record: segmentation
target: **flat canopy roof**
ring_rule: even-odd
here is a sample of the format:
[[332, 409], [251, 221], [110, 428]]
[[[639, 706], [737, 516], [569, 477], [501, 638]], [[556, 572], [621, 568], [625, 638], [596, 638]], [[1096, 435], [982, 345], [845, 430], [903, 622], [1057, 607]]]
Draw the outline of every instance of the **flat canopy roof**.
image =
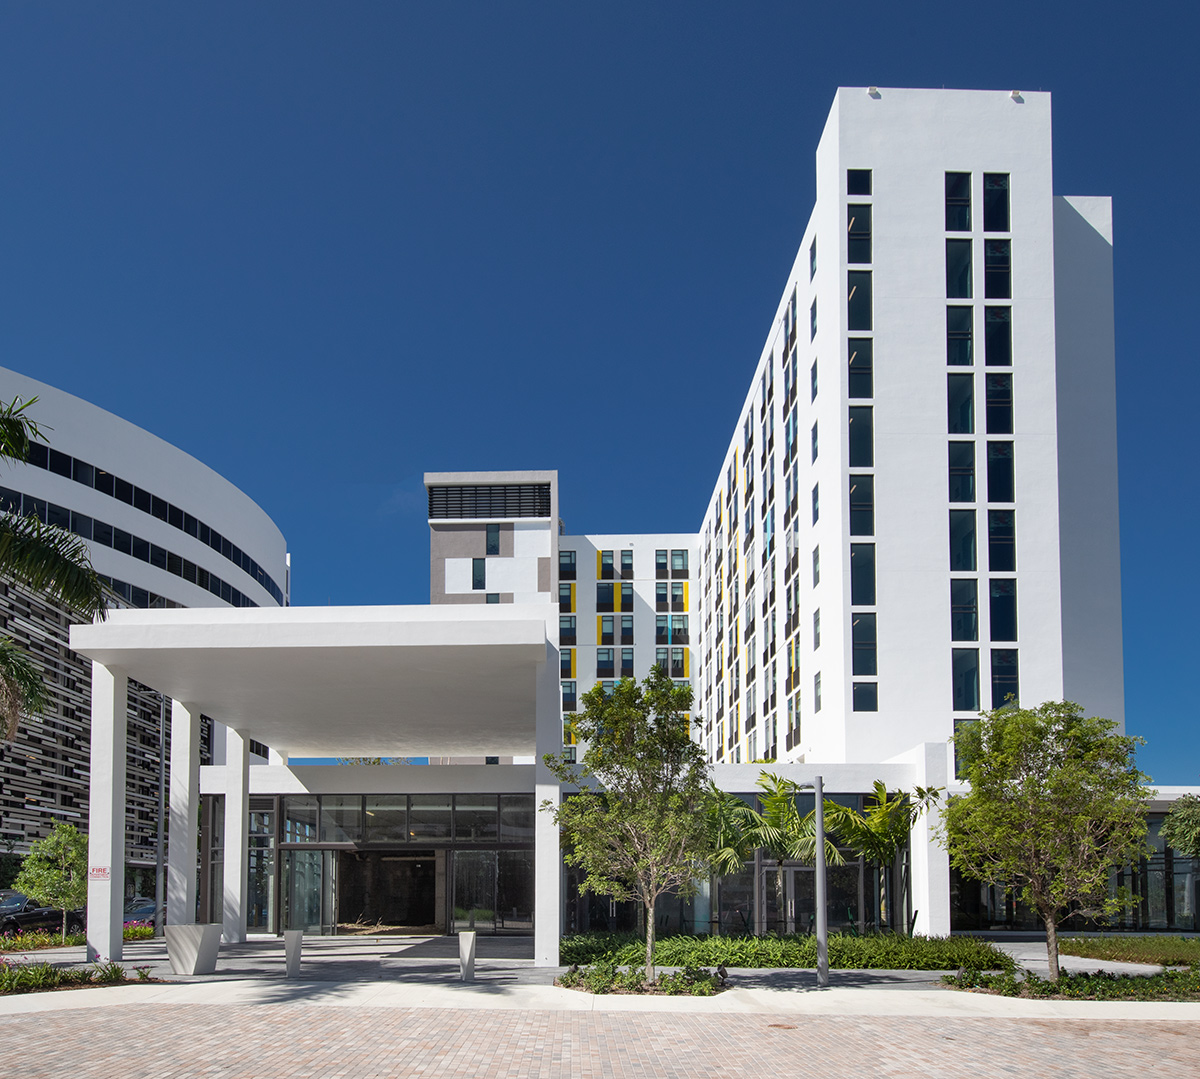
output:
[[70, 641], [74, 650], [277, 749], [295, 756], [458, 755], [517, 755], [534, 753], [537, 666], [550, 660], [546, 621], [558, 608], [550, 603], [519, 605], [461, 605], [369, 607], [122, 610], [111, 612], [106, 622], [72, 627]]

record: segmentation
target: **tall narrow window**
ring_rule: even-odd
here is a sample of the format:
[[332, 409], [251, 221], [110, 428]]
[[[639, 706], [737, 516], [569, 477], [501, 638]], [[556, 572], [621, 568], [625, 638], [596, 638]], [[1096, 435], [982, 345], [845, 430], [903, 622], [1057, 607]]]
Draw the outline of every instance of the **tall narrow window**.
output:
[[632, 579], [634, 574], [633, 571], [633, 550], [622, 550], [620, 559], [621, 571], [621, 575], [623, 579]]
[[813, 486], [812, 493], [812, 523], [816, 524], [819, 518], [819, 483]]
[[621, 648], [621, 677], [632, 677], [634, 673], [634, 648]]
[[577, 636], [577, 623], [575, 615], [560, 615], [560, 645], [575, 645]]
[[472, 558], [472, 590], [486, 590], [486, 558]]
[[619, 585], [620, 591], [620, 610], [623, 612], [629, 612], [633, 610], [633, 584], [624, 582]]
[[573, 590], [574, 586], [566, 582], [561, 582], [559, 586], [559, 601], [560, 611], [569, 612], [574, 611], [574, 595]]
[[1012, 344], [1011, 307], [987, 306], [985, 310], [985, 365], [990, 366], [1012, 366]]
[[979, 699], [979, 653], [977, 649], [957, 649], [952, 649], [952, 706], [954, 711], [978, 712], [980, 706]]
[[600, 629], [600, 644], [605, 645], [609, 645], [613, 643], [614, 635], [614, 615], [602, 615], [600, 619], [601, 624]]
[[598, 583], [596, 586], [596, 610], [599, 612], [612, 612], [614, 609], [614, 586], [610, 583]]
[[868, 264], [872, 262], [872, 235], [871, 204], [850, 204], [847, 208], [848, 231], [847, 250], [847, 261], [851, 264]]
[[810, 310], [810, 341], [815, 339], [818, 324], [817, 317], [817, 302], [814, 298]]
[[486, 526], [486, 555], [500, 555], [500, 526], [497, 524], [490, 524]]
[[973, 442], [949, 442], [949, 502], [971, 502], [975, 501], [975, 451]]
[[988, 510], [988, 549], [989, 571], [994, 572], [1016, 572], [1015, 541], [1015, 510]]
[[1008, 299], [1012, 296], [1011, 275], [1011, 241], [987, 239], [985, 243], [985, 299]]
[[1013, 430], [1013, 400], [1012, 375], [987, 373], [986, 378], [986, 425], [988, 434], [1011, 434]]
[[1019, 701], [1018, 654], [1017, 649], [993, 649], [991, 656], [992, 708], [997, 708]]
[[821, 640], [820, 627], [820, 610], [818, 607], [813, 614], [813, 650], [819, 649]]
[[815, 237], [810, 246], [810, 280], [814, 277], [817, 266], [817, 241]]
[[560, 550], [559, 555], [560, 564], [559, 569], [560, 580], [572, 580], [576, 579], [576, 552], [572, 550]]
[[951, 580], [951, 640], [956, 641], [978, 641], [978, 589], [977, 580], [973, 578]]
[[988, 502], [1013, 502], [1015, 498], [1015, 488], [1013, 442], [988, 442]]
[[948, 306], [947, 311], [947, 364], [951, 366], [970, 366], [973, 362], [973, 308], [969, 306]]
[[851, 474], [849, 478], [849, 500], [850, 534], [854, 536], [869, 536], [874, 534], [874, 476], [867, 474]]
[[850, 398], [871, 398], [873, 394], [873, 338], [850, 338], [848, 346], [848, 394]]
[[818, 390], [818, 367], [817, 362], [815, 359], [810, 369], [810, 400], [815, 400]]
[[947, 172], [945, 176], [945, 231], [971, 231], [971, 191], [971, 173]]
[[951, 510], [949, 515], [950, 569], [957, 572], [976, 571], [975, 513], [973, 510]]
[[847, 195], [869, 196], [872, 194], [872, 173], [870, 169], [847, 169]]
[[814, 463], [818, 456], [818, 423], [814, 422], [811, 431], [811, 459]]
[[984, 173], [984, 232], [1006, 232], [1010, 230], [1009, 188], [1009, 174]]
[[948, 433], [953, 434], [973, 434], [975, 430], [973, 392], [974, 375], [969, 374], [949, 374], [948, 379]]
[[605, 580], [612, 579], [614, 575], [614, 552], [611, 550], [605, 550], [600, 552], [600, 578]]
[[820, 554], [819, 545], [813, 548], [812, 557], [812, 584], [814, 588], [819, 584], [820, 578]]
[[990, 637], [992, 641], [1017, 641], [1017, 608], [1016, 579], [1009, 579], [993, 579], [990, 583]]
[[656, 578], [661, 579], [667, 578], [669, 574], [668, 551], [664, 549], [655, 551]]
[[849, 411], [849, 467], [873, 467], [873, 409], [869, 406], [850, 406]]
[[875, 544], [851, 544], [851, 604], [857, 606], [874, 606], [876, 601]]
[[819, 712], [822, 706], [821, 693], [821, 675], [819, 671], [814, 674], [814, 712]]
[[873, 676], [877, 674], [877, 644], [876, 615], [872, 613], [857, 612], [852, 615], [852, 674], [860, 676]]
[[622, 615], [621, 620], [621, 642], [630, 644], [634, 643], [634, 620], [632, 615]]
[[848, 315], [847, 327], [851, 331], [870, 331], [872, 327], [872, 271], [848, 271], [847, 277]]
[[946, 296], [952, 299], [972, 299], [972, 241], [968, 239], [947, 239], [946, 244]]

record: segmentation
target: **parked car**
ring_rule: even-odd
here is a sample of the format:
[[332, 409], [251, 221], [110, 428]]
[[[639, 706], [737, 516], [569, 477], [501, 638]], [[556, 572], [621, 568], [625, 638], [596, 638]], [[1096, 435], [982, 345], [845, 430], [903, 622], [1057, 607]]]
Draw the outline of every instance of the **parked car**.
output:
[[125, 923], [136, 921], [143, 922], [154, 922], [157, 904], [153, 897], [136, 896], [126, 901], [123, 912], [123, 919]]
[[[60, 908], [42, 906], [20, 892], [0, 889], [0, 935], [32, 930], [43, 930], [50, 931], [61, 930], [63, 922], [63, 912]], [[80, 932], [84, 926], [84, 909], [67, 911], [67, 932]]]

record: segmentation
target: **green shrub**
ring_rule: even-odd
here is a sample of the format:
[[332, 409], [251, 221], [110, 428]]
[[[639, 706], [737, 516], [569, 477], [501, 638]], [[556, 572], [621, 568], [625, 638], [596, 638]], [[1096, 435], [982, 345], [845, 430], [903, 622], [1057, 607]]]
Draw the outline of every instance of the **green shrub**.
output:
[[1059, 953], [1089, 958], [1170, 966], [1183, 966], [1200, 964], [1200, 938], [1143, 936], [1067, 937], [1059, 936]]
[[1187, 1001], [1200, 1000], [1200, 967], [1184, 971], [1167, 971], [1159, 975], [1144, 976], [1103, 972], [1091, 973], [1062, 973], [1057, 981], [1046, 980], [1031, 971], [990, 973], [973, 970], [962, 970], [955, 974], [942, 977], [945, 983], [956, 988], [982, 990], [1006, 996], [1039, 999], [1130, 1000], [1141, 1001]]
[[676, 972], [661, 974], [653, 983], [647, 984], [644, 978], [644, 970], [640, 965], [634, 964], [625, 969], [608, 959], [601, 959], [594, 964], [580, 968], [574, 965], [557, 979], [559, 985], [568, 988], [581, 987], [595, 994], [618, 992], [638, 993], [659, 992], [671, 995], [713, 995], [720, 987], [719, 980], [711, 971], [689, 965]]
[[[61, 934], [38, 930], [30, 930], [22, 932], [0, 936], [0, 952], [19, 951], [23, 952], [64, 946]], [[67, 934], [65, 946], [78, 946], [86, 943], [86, 936], [82, 933]]]
[[55, 967], [45, 962], [20, 964], [12, 963], [0, 958], [0, 994], [32, 992], [60, 988], [80, 987], [90, 985], [116, 984], [125, 981], [125, 970], [118, 962], [94, 963], [91, 968], [77, 969]]
[[155, 934], [155, 928], [153, 923], [143, 922], [129, 922], [124, 925], [123, 932], [123, 940], [135, 940], [152, 939]]

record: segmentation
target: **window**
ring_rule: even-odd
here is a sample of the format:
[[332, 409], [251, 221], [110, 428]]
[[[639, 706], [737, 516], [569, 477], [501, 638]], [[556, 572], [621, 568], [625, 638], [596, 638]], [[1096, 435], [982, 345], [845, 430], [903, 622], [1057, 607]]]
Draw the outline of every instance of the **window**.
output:
[[656, 582], [656, 609], [660, 611], [664, 611], [668, 609], [669, 603], [669, 586], [667, 582]]
[[954, 711], [978, 712], [979, 708], [979, 653], [977, 649], [957, 649], [952, 649], [952, 706]]
[[615, 674], [615, 657], [613, 648], [597, 648], [597, 678], [606, 677], [613, 677]]
[[576, 580], [576, 552], [572, 550], [560, 550], [559, 555], [559, 572], [560, 580]]
[[872, 271], [848, 271], [847, 278], [848, 315], [847, 328], [851, 331], [870, 331], [872, 327]]
[[817, 302], [814, 298], [810, 310], [810, 341], [814, 340], [817, 330]]
[[874, 505], [873, 488], [874, 476], [853, 474], [849, 478], [850, 535], [855, 536], [869, 536], [874, 534]]
[[559, 601], [560, 611], [569, 612], [574, 611], [574, 586], [566, 582], [560, 582], [559, 589]]
[[486, 558], [472, 558], [472, 590], [484, 590], [486, 587]]
[[1015, 543], [1015, 512], [1011, 510], [988, 510], [988, 567], [991, 572], [1016, 572]]
[[817, 240], [814, 238], [810, 246], [810, 281], [814, 277], [817, 266]]
[[822, 703], [821, 698], [821, 674], [818, 672], [814, 674], [814, 712], [820, 712]]
[[815, 400], [818, 390], [818, 365], [815, 359], [810, 369], [810, 383], [811, 385], [810, 400]]
[[989, 366], [1012, 366], [1011, 307], [987, 306], [985, 310], [985, 363]]
[[664, 579], [668, 577], [668, 551], [664, 549], [662, 550], [656, 550], [655, 556], [656, 578], [660, 579]]
[[[993, 649], [991, 655], [992, 701], [992, 708], [998, 708], [1010, 703], [1016, 703], [1019, 699], [1018, 652], [1014, 649]], [[1014, 699], [1009, 701], [1010, 696]]]
[[672, 641], [684, 644], [688, 643], [688, 615], [671, 615], [671, 637]]
[[848, 349], [849, 354], [848, 367], [848, 393], [850, 398], [871, 398], [873, 394], [873, 340], [869, 338], [850, 338]]
[[634, 620], [632, 615], [621, 615], [621, 640], [625, 643], [634, 643]]
[[819, 483], [814, 485], [812, 492], [812, 522], [815, 526], [819, 518]]
[[978, 641], [978, 588], [976, 579], [951, 579], [951, 640], [956, 641]]
[[620, 563], [621, 567], [621, 575], [623, 579], [630, 579], [634, 576], [633, 567], [633, 554], [632, 550], [623, 550], [621, 553]]
[[497, 524], [490, 524], [486, 526], [486, 555], [500, 555], [500, 526]]
[[613, 584], [609, 583], [598, 583], [596, 586], [596, 610], [599, 612], [612, 612], [614, 608], [613, 604], [614, 588]]
[[972, 241], [968, 239], [947, 239], [946, 244], [946, 296], [952, 299], [972, 299]]
[[688, 569], [688, 554], [687, 550], [671, 550], [671, 568], [673, 577], [686, 576]]
[[945, 176], [945, 231], [971, 231], [970, 199], [971, 173], [947, 172]]
[[669, 643], [670, 625], [670, 616], [666, 614], [660, 614], [656, 616], [656, 642], [664, 644]]
[[820, 579], [820, 555], [819, 546], [814, 547], [812, 554], [812, 581], [813, 587], [818, 586]]
[[1017, 603], [1015, 579], [995, 579], [990, 582], [990, 637], [992, 641], [1017, 641]]
[[1009, 174], [985, 173], [983, 187], [984, 209], [984, 232], [1010, 232], [1009, 207]]
[[656, 664], [664, 673], [668, 673], [670, 650], [666, 647], [656, 648]]
[[849, 411], [849, 467], [873, 467], [873, 410], [871, 406], [850, 406]]
[[682, 678], [686, 676], [685, 649], [680, 647], [673, 647], [671, 650], [671, 663], [670, 676], [673, 678]]
[[953, 434], [974, 434], [973, 374], [950, 374], [947, 378], [948, 433]]
[[872, 233], [871, 204], [850, 204], [847, 208], [848, 233], [847, 250], [847, 261], [851, 264], [868, 264], [872, 262]]
[[614, 574], [614, 560], [613, 551], [609, 550], [600, 552], [599, 578], [603, 580], [609, 580], [613, 578]]
[[625, 582], [620, 585], [620, 610], [623, 612], [631, 612], [633, 609], [633, 588], [632, 584]]
[[575, 650], [571, 648], [560, 649], [560, 672], [563, 677], [570, 677], [575, 674], [574, 659]]
[[985, 240], [985, 299], [1006, 299], [1011, 297], [1011, 240], [992, 240]]
[[950, 569], [955, 572], [976, 571], [975, 514], [974, 510], [950, 510]]
[[947, 306], [947, 365], [952, 366], [970, 366], [973, 362], [973, 308], [969, 306]]
[[873, 682], [867, 683], [854, 682], [852, 686], [852, 707], [854, 712], [878, 712], [878, 684]]
[[814, 422], [811, 431], [811, 459], [814, 463], [818, 456], [818, 423]]
[[576, 682], [568, 680], [561, 681], [562, 697], [562, 707], [564, 711], [574, 711], [577, 705], [576, 688], [577, 690]]
[[851, 544], [851, 604], [857, 606], [873, 606], [876, 602], [875, 566], [875, 544]]
[[573, 645], [576, 643], [577, 631], [576, 617], [573, 615], [560, 615], [560, 645]]
[[872, 173], [870, 169], [847, 169], [847, 195], [861, 195], [870, 196], [872, 192]]
[[681, 582], [673, 582], [671, 585], [671, 609], [675, 611], [682, 611], [684, 608], [684, 584]]
[[820, 611], [818, 607], [813, 614], [813, 650], [820, 648]]
[[500, 593], [486, 593], [486, 604], [500, 604]]
[[876, 615], [872, 613], [855, 612], [852, 619], [852, 673], [857, 676], [873, 676], [877, 674], [877, 636]]
[[973, 502], [975, 498], [975, 468], [974, 459], [975, 451], [973, 442], [949, 442], [949, 502]]
[[985, 376], [986, 390], [986, 422], [988, 434], [1011, 434], [1013, 430], [1013, 403], [1012, 374], [994, 374], [990, 373]]
[[620, 673], [622, 677], [632, 677], [634, 673], [634, 649], [630, 647], [621, 648], [621, 669]]
[[605, 645], [612, 644], [614, 637], [614, 615], [602, 615], [600, 618], [600, 644]]
[[1013, 442], [988, 442], [988, 501], [993, 502], [1013, 502], [1015, 498], [1015, 486]]

